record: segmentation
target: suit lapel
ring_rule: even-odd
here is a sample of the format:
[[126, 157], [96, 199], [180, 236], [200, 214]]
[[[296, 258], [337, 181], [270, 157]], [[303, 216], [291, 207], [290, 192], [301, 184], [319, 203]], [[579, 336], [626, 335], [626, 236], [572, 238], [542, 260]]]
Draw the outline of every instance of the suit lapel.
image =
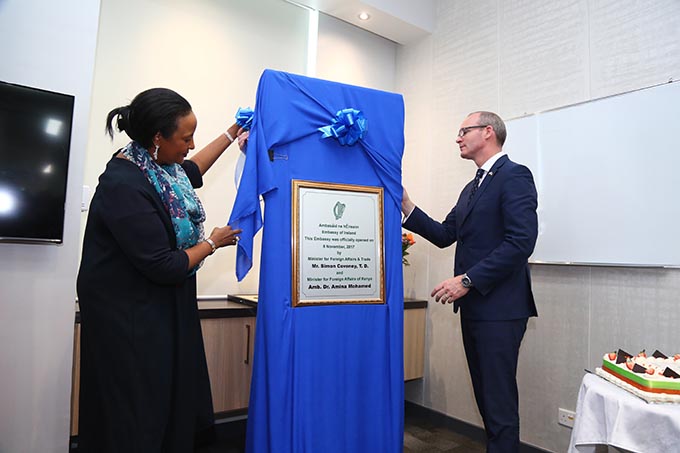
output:
[[[473, 209], [476, 203], [480, 198], [489, 186], [492, 185], [497, 174], [497, 173], [501, 168], [509, 159], [507, 155], [504, 155], [497, 160], [489, 171], [484, 178], [481, 184], [477, 190], [475, 194], [466, 208], [461, 224], [464, 223], [468, 216], [468, 215]], [[469, 186], [467, 193], [469, 193], [470, 188]]]

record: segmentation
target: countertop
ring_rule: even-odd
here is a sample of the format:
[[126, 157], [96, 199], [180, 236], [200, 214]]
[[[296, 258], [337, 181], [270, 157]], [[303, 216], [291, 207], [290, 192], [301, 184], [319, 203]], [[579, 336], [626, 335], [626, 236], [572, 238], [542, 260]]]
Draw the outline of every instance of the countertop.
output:
[[[221, 296], [214, 296], [208, 297], [202, 296], [198, 296], [198, 306], [201, 319], [243, 317], [255, 317], [257, 313], [257, 309], [258, 299], [257, 294], [230, 294], [225, 297]], [[411, 299], [404, 299], [404, 310], [427, 308], [427, 300]], [[76, 305], [76, 323], [80, 323], [80, 313]]]

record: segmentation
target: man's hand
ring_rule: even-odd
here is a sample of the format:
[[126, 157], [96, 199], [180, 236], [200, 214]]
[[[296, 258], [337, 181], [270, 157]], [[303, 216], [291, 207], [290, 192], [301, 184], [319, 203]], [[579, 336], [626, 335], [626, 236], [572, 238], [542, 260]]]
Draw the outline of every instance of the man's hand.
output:
[[452, 303], [456, 300], [462, 297], [468, 293], [469, 289], [462, 286], [461, 282], [463, 275], [458, 275], [445, 280], [435, 287], [430, 296], [435, 297], [435, 301], [444, 304]]
[[403, 191], [401, 207], [402, 212], [404, 216], [409, 216], [415, 207], [415, 203], [412, 202], [405, 188], [402, 187]]

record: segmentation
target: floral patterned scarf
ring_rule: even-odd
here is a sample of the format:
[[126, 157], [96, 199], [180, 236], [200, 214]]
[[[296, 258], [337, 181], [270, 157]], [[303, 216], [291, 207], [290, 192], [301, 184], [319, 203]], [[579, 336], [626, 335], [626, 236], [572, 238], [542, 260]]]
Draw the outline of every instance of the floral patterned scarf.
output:
[[[204, 239], [204, 229], [205, 213], [201, 203], [194, 190], [183, 168], [179, 164], [160, 165], [153, 161], [147, 150], [135, 141], [131, 141], [122, 151], [123, 155], [140, 169], [159, 195], [171, 219], [176, 239], [178, 249], [185, 250], [195, 245]], [[200, 264], [188, 273], [192, 276], [199, 268]]]

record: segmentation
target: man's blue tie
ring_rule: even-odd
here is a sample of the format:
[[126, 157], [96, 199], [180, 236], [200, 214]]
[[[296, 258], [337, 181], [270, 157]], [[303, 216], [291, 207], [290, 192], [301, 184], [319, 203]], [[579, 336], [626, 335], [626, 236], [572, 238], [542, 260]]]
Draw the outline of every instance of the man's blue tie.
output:
[[478, 188], [485, 171], [483, 169], [479, 168], [476, 173], [476, 175], [473, 181], [472, 185], [468, 199], [468, 204], [470, 203]]

